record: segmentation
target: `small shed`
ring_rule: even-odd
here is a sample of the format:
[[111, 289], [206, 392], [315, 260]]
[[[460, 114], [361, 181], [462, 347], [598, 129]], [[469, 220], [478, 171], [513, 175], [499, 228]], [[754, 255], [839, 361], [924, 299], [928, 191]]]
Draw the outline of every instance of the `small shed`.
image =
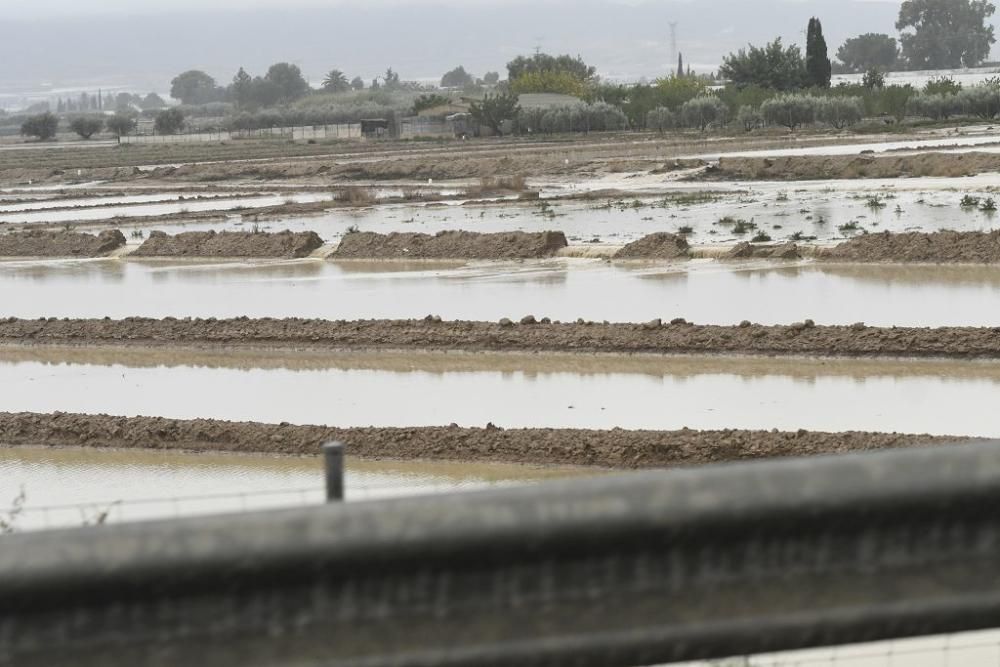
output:
[[366, 138], [379, 138], [389, 136], [389, 121], [386, 119], [362, 119], [360, 122], [362, 136]]

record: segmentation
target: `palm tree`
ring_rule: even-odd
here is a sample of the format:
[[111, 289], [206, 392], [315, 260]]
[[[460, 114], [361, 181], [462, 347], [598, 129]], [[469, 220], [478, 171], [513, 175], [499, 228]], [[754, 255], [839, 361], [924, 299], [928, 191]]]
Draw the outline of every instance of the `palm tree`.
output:
[[324, 91], [334, 93], [347, 92], [350, 88], [350, 84], [345, 74], [341, 70], [333, 69], [326, 76], [322, 85]]

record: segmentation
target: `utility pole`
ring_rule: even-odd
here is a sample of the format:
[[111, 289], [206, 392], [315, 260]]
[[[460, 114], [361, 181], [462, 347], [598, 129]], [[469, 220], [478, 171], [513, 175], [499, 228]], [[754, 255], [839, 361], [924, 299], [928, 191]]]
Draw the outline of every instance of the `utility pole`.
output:
[[671, 63], [677, 62], [678, 58], [677, 31], [678, 22], [669, 22], [670, 34]]

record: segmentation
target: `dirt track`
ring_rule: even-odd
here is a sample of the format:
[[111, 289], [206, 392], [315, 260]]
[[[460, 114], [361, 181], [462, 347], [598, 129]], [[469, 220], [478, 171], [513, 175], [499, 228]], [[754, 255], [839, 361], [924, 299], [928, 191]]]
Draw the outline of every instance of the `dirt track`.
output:
[[307, 256], [323, 245], [322, 239], [314, 232], [293, 233], [289, 231], [276, 233], [234, 232], [186, 232], [173, 236], [154, 230], [143, 244], [131, 254], [136, 257], [208, 257], [299, 258]]
[[862, 235], [829, 249], [823, 249], [816, 254], [819, 259], [850, 262], [904, 262], [949, 263], [959, 262], [976, 263], [1000, 263], [1000, 231], [980, 232], [964, 232], [942, 231], [930, 233], [917, 232], [895, 233], [888, 232]]
[[1000, 170], [1000, 154], [970, 152], [966, 153], [937, 153], [875, 156], [870, 154], [841, 156], [726, 157], [721, 159], [717, 168], [711, 169], [698, 176], [697, 180], [809, 180], [918, 177], [959, 177]]
[[66, 231], [50, 231], [30, 230], [22, 232], [14, 232], [0, 235], [0, 257], [82, 257], [89, 258], [105, 256], [127, 244], [124, 235], [118, 230], [108, 230], [95, 235]]
[[519, 231], [488, 234], [462, 231], [443, 231], [434, 235], [415, 233], [398, 233], [382, 234], [371, 232], [358, 232], [345, 234], [337, 250], [330, 257], [338, 259], [362, 258], [367, 259], [474, 259], [493, 260], [526, 259], [550, 257], [569, 244], [563, 232], [528, 233]]
[[371, 458], [480, 461], [599, 466], [613, 468], [644, 468], [702, 464], [760, 458], [815, 455], [954, 442], [959, 438], [853, 432], [842, 433], [757, 431], [653, 431], [546, 429], [519, 429], [439, 427], [401, 428], [338, 428], [138, 417], [134, 418], [69, 414], [0, 413], [0, 446], [36, 446], [118, 448], [282, 454], [315, 456], [321, 444], [334, 439], [347, 443], [349, 455]]
[[644, 324], [548, 323], [527, 315], [521, 324], [506, 319], [498, 323], [466, 321], [440, 321], [429, 316], [424, 320], [386, 320], [336, 321], [308, 319], [163, 319], [129, 318], [122, 320], [0, 319], [0, 343], [15, 344], [163, 345], [288, 348], [297, 349], [362, 349], [610, 353], [784, 355], [862, 357], [911, 357], [969, 359], [1000, 359], [1000, 328], [951, 327], [933, 328], [871, 328], [860, 323], [848, 326], [817, 326], [808, 321], [784, 326], [754, 325], [746, 322], [736, 326], [694, 325], [679, 320], [672, 323], [655, 320]]

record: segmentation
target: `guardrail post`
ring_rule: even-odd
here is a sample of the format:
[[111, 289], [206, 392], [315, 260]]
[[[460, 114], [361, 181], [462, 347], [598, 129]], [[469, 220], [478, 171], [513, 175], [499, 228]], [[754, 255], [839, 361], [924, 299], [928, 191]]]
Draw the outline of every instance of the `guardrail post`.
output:
[[343, 501], [344, 497], [344, 444], [335, 441], [323, 444], [326, 490], [326, 499], [328, 503]]

